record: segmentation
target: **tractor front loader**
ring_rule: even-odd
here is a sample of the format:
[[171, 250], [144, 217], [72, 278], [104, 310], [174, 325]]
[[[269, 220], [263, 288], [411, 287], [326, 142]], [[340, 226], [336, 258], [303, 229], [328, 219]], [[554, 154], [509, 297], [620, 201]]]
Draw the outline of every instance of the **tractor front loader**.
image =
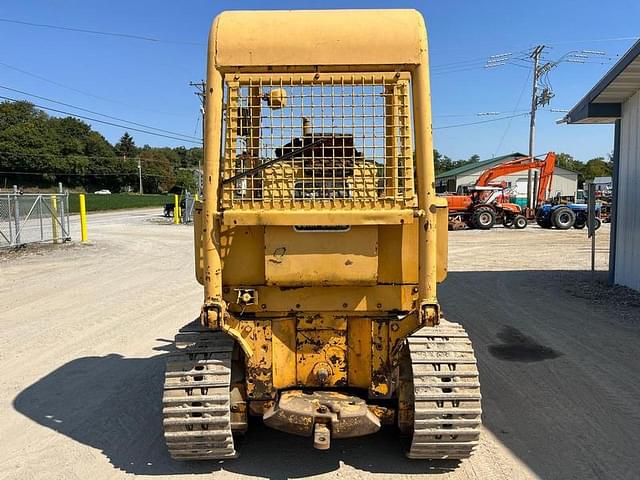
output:
[[248, 416], [260, 416], [269, 427], [310, 438], [318, 449], [329, 449], [331, 440], [372, 434], [385, 425], [394, 425], [408, 440], [407, 455], [412, 458], [457, 459], [467, 458], [479, 441], [481, 410], [478, 373], [472, 345], [462, 326], [444, 320], [436, 295], [436, 285], [445, 279], [447, 270], [447, 202], [435, 196], [428, 57], [425, 25], [420, 13], [408, 10], [348, 10], [342, 11], [224, 12], [215, 19], [210, 35], [205, 117], [204, 198], [195, 211], [196, 274], [205, 291], [200, 319], [176, 335], [176, 351], [168, 359], [163, 402], [165, 439], [172, 457], [187, 460], [233, 458], [237, 453], [234, 437], [248, 429]]

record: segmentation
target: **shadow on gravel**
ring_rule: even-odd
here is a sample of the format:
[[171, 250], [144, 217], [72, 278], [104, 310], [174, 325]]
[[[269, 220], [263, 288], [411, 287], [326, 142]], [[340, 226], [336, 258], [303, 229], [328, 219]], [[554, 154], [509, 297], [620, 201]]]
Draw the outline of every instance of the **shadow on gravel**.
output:
[[[305, 477], [337, 470], [342, 462], [360, 470], [379, 473], [407, 473], [414, 474], [445, 473], [456, 469], [457, 462], [441, 462], [411, 461], [404, 457], [402, 446], [393, 428], [372, 436], [333, 442], [330, 450], [325, 452], [312, 449], [312, 439], [289, 435], [267, 428], [259, 421], [253, 421], [248, 434], [238, 440], [239, 459], [223, 462], [178, 462], [170, 458], [165, 447], [162, 431], [161, 401], [165, 359], [163, 354], [148, 358], [124, 358], [116, 353], [101, 357], [83, 357], [65, 364], [22, 391], [14, 400], [15, 409], [35, 422], [101, 451], [115, 467], [125, 472], [140, 475], [159, 475], [208, 473], [224, 469], [233, 473], [274, 478]], [[172, 344], [156, 349], [167, 352], [171, 350]]]
[[[640, 338], [640, 304], [621, 298], [602, 283], [598, 299], [576, 295], [575, 289], [583, 291], [590, 278], [587, 272], [539, 271], [451, 273], [438, 293], [446, 318], [466, 326], [477, 352], [483, 396], [484, 423], [494, 436], [535, 474], [546, 479], [636, 478], [640, 465], [637, 447], [640, 443], [639, 419], [640, 377], [637, 367]], [[255, 421], [246, 436], [239, 441], [240, 459], [224, 462], [184, 463], [171, 460], [163, 444], [161, 411], [164, 353], [150, 358], [126, 358], [113, 354], [102, 357], [85, 357], [69, 362], [22, 391], [14, 400], [15, 409], [39, 424], [103, 452], [115, 467], [129, 473], [147, 475], [206, 473], [223, 469], [238, 474], [276, 478], [296, 478], [332, 472], [343, 463], [361, 471], [386, 474], [407, 474], [446, 473], [456, 469], [457, 462], [424, 462], [407, 460], [394, 430], [387, 430], [373, 436], [333, 442], [329, 452], [314, 451], [311, 439], [292, 436], [272, 430]], [[501, 471], [499, 457], [487, 457], [483, 461], [496, 462], [496, 472]], [[173, 346], [167, 342], [156, 350], [168, 352]], [[490, 455], [493, 448], [490, 444], [478, 454]]]
[[606, 284], [607, 272], [597, 272], [594, 278], [587, 271], [537, 271], [452, 272], [437, 293], [446, 319], [464, 324], [474, 345], [480, 374], [484, 426], [516, 457], [538, 476], [545, 479], [637, 479], [640, 462], [636, 446], [640, 444], [640, 374], [637, 367], [640, 341], [640, 294]]

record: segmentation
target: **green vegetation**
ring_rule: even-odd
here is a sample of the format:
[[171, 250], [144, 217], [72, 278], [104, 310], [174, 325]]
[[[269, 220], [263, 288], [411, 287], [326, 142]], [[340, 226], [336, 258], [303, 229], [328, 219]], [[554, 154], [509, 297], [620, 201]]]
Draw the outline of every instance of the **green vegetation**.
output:
[[453, 160], [449, 157], [440, 153], [437, 149], [433, 150], [434, 155], [435, 169], [436, 175], [468, 164], [480, 162], [480, 156], [476, 154], [472, 155], [469, 159], [465, 160]]
[[[86, 194], [86, 207], [88, 211], [95, 211], [134, 208], [153, 207], [151, 206], [163, 207], [167, 203], [173, 202], [173, 195], [164, 195], [154, 194], [142, 195], [122, 193], [120, 194], [102, 195], [90, 194]], [[70, 193], [69, 198], [69, 208], [71, 213], [75, 213], [79, 212], [79, 195], [76, 193]]]
[[25, 101], [15, 102], [0, 102], [0, 185], [16, 184], [22, 187], [48, 188], [61, 182], [67, 187], [84, 189], [88, 191], [107, 189], [116, 192], [138, 189], [138, 162], [141, 162], [144, 193], [157, 193], [169, 191], [175, 187], [193, 189], [195, 185], [195, 170], [202, 158], [202, 148], [157, 148], [146, 145], [137, 147], [132, 136], [126, 132], [114, 147], [99, 133], [80, 120], [70, 117], [60, 118], [52, 117]]
[[[101, 134], [91, 129], [89, 125], [73, 117], [52, 117], [25, 101], [14, 102], [7, 101], [0, 103], [0, 185], [46, 188], [55, 187], [59, 181], [71, 189], [83, 189], [90, 192], [107, 188], [113, 192], [138, 191], [138, 161], [141, 165], [143, 189], [145, 193], [159, 193], [183, 188], [193, 192], [196, 187], [195, 170], [202, 160], [203, 153], [201, 148], [136, 146], [134, 139], [127, 131], [115, 145], [111, 145]], [[558, 153], [556, 165], [579, 172], [579, 185], [598, 176], [610, 176], [612, 171], [612, 162], [601, 157], [582, 162], [565, 153]], [[465, 160], [453, 160], [434, 149], [435, 170], [437, 174], [468, 164], [480, 162], [480, 156], [476, 154]], [[143, 200], [132, 200], [136, 196], [124, 196], [137, 206], [148, 206]], [[101, 205], [109, 200], [95, 200]]]
[[579, 173], [579, 188], [583, 188], [584, 182], [593, 180], [596, 176], [612, 176], [613, 168], [613, 162], [611, 157], [606, 160], [602, 157], [592, 158], [585, 163], [575, 159], [570, 155], [566, 153], [557, 153], [556, 165]]

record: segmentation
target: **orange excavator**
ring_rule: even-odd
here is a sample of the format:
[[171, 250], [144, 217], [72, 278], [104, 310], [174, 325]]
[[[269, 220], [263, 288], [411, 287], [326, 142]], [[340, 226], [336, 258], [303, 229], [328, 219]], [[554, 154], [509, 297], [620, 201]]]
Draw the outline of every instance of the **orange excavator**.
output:
[[[535, 208], [543, 203], [549, 197], [556, 159], [555, 152], [548, 152], [543, 160], [533, 157], [522, 157], [495, 166], [483, 171], [468, 195], [444, 195], [448, 202], [449, 214], [449, 228], [455, 230], [465, 228], [490, 229], [498, 222], [509, 228], [521, 229], [527, 227], [528, 219], [534, 217]], [[534, 169], [540, 169], [539, 183], [535, 200], [534, 209], [523, 211], [519, 205], [505, 201], [513, 189], [507, 187], [504, 182], [496, 183], [495, 180], [500, 177]]]

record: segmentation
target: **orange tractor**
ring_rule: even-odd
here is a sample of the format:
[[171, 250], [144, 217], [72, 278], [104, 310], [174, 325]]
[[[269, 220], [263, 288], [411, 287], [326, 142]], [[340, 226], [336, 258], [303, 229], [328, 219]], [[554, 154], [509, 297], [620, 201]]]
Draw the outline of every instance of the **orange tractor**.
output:
[[536, 198], [536, 205], [542, 204], [549, 195], [556, 159], [555, 153], [549, 152], [543, 160], [532, 157], [523, 157], [491, 167], [483, 172], [474, 185], [469, 189], [470, 195], [445, 195], [448, 204], [449, 214], [449, 228], [453, 230], [465, 228], [475, 228], [485, 230], [492, 228], [496, 223], [500, 223], [509, 228], [523, 229], [527, 226], [529, 215], [518, 205], [508, 201], [513, 189], [507, 187], [504, 182], [496, 183], [495, 179], [510, 174], [535, 169], [540, 169], [539, 182]]

